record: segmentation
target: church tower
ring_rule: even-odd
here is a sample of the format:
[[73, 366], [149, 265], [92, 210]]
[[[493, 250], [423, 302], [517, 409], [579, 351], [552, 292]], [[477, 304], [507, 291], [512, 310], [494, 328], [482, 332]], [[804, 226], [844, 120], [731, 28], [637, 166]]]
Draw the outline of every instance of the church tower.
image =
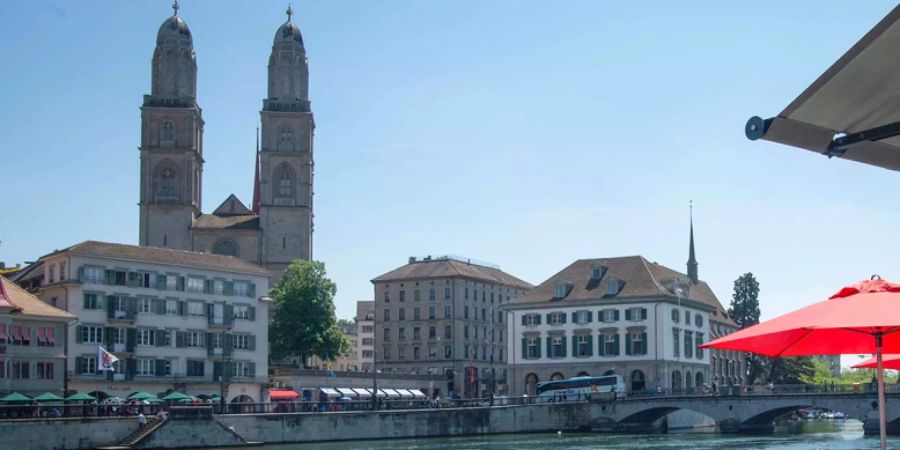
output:
[[196, 101], [196, 60], [190, 31], [184, 20], [178, 16], [178, 1], [173, 4], [174, 14], [163, 22], [159, 29], [152, 61], [151, 94], [144, 96], [141, 112], [142, 122], [140, 152], [140, 207], [139, 241], [140, 245], [192, 250], [191, 229], [193, 220], [201, 212], [202, 145], [203, 121], [200, 108]]
[[689, 258], [687, 262], [687, 268], [688, 276], [693, 284], [699, 284], [698, 264], [695, 253], [694, 239], [692, 215], [692, 202], [690, 208], [690, 226], [689, 249]]
[[259, 204], [252, 205], [255, 212], [259, 214], [262, 240], [263, 265], [274, 273], [280, 273], [295, 259], [312, 259], [313, 201], [313, 159], [314, 121], [308, 96], [308, 63], [299, 27], [291, 20], [292, 10], [288, 7], [287, 20], [276, 32], [268, 65], [268, 96], [263, 101], [261, 116], [261, 147], [258, 154], [259, 166], [258, 196]]

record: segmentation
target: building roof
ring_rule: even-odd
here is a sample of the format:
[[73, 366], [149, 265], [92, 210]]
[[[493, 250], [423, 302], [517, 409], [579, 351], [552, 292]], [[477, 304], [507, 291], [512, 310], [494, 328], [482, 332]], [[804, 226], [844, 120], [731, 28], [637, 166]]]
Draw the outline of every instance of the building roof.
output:
[[11, 308], [19, 314], [44, 317], [66, 319], [75, 319], [76, 316], [73, 314], [45, 303], [37, 297], [23, 289], [5, 277], [0, 276], [0, 308]]
[[357, 321], [374, 320], [375, 301], [371, 300], [361, 300], [357, 302], [357, 310], [356, 317]]
[[439, 258], [426, 258], [418, 260], [411, 258], [409, 263], [373, 279], [372, 283], [394, 281], [439, 278], [461, 277], [524, 289], [530, 289], [534, 286], [527, 282], [506, 273], [499, 269], [462, 261], [447, 257]]
[[202, 214], [194, 220], [192, 228], [197, 229], [259, 229], [259, 216], [254, 214], [243, 214], [222, 216], [214, 214]]
[[237, 198], [235, 194], [230, 194], [212, 214], [220, 217], [240, 215], [252, 215], [252, 212]]
[[107, 258], [156, 263], [169, 265], [204, 268], [218, 270], [244, 272], [262, 275], [268, 275], [268, 271], [263, 268], [243, 261], [235, 257], [222, 255], [154, 247], [101, 242], [97, 241], [85, 241], [62, 250], [50, 254], [41, 258], [61, 253], [69, 253], [73, 255]]
[[[676, 284], [689, 286], [689, 294], [681, 298], [692, 300], [707, 305], [715, 312], [711, 314], [711, 320], [726, 324], [733, 325], [710, 287], [704, 282], [691, 283], [687, 275], [648, 260], [640, 256], [588, 259], [577, 260], [530, 291], [526, 295], [511, 299], [509, 305], [516, 305], [549, 303], [567, 306], [590, 300], [600, 300], [617, 301], [658, 297], [667, 297], [677, 301], [679, 295], [674, 291]], [[568, 295], [560, 299], [555, 298], [557, 283], [566, 283], [569, 287]], [[617, 294], [608, 295], [608, 286], [615, 279], [621, 284]], [[593, 268], [600, 265], [604, 270], [599, 280], [592, 279]]]

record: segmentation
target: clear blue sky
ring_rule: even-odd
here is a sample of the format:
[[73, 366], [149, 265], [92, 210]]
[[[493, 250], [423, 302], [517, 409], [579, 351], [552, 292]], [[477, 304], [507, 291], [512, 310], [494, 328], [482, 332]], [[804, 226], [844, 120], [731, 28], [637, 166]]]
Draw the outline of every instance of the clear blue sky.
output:
[[[453, 253], [496, 263], [511, 274], [537, 284], [577, 258], [640, 254], [681, 271], [687, 258], [688, 200], [693, 199], [699, 270], [727, 306], [736, 277], [751, 270], [760, 281], [763, 316], [768, 318], [827, 296], [841, 286], [877, 274], [899, 281], [898, 173], [744, 138], [743, 127], [748, 116], [774, 116], [893, 7], [889, 1], [847, 2], [721, 2], [353, 1], [317, 0], [293, 4], [310, 59], [312, 104], [316, 119], [316, 206], [315, 258], [323, 260], [338, 286], [338, 316], [351, 317], [356, 300], [372, 297], [370, 279], [405, 263], [409, 255]], [[171, 13], [170, 2], [18, 1], [0, 1], [5, 37], [0, 47], [0, 141], [3, 206], [0, 218], [0, 261], [18, 263], [89, 238], [130, 244], [137, 242], [139, 107], [150, 83], [150, 61], [159, 24]], [[199, 68], [198, 95], [205, 119], [204, 211], [209, 212], [230, 193], [250, 201], [255, 129], [266, 88], [266, 65], [274, 32], [284, 20], [285, 2], [205, 2], [185, 0], [180, 11], [192, 30]]]

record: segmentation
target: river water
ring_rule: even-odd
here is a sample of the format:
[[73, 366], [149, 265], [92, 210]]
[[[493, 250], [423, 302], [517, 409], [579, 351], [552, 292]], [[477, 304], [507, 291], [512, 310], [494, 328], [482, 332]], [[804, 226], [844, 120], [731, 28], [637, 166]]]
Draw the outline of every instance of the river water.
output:
[[[755, 450], [759, 449], [836, 450], [879, 449], [878, 437], [864, 437], [861, 423], [857, 421], [811, 421], [779, 426], [774, 435], [756, 436], [718, 434], [710, 431], [702, 432], [671, 432], [667, 434], [642, 435], [590, 434], [567, 433], [498, 435], [471, 437], [363, 441], [351, 441], [327, 443], [274, 445], [258, 447], [259, 450], [442, 450], [532, 450], [543, 449], [566, 450], [605, 450], [638, 449], [690, 450], [723, 449]], [[889, 446], [900, 447], [900, 436], [889, 438]]]

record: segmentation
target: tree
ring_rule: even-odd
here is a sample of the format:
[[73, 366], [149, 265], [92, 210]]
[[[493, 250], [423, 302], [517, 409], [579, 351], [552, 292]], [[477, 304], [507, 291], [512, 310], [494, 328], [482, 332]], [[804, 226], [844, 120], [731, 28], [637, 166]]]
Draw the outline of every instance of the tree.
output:
[[324, 263], [316, 261], [295, 260], [285, 271], [270, 292], [270, 296], [275, 300], [275, 313], [269, 331], [270, 351], [272, 358], [278, 359], [295, 354], [305, 361], [306, 357], [314, 355], [326, 359], [331, 359], [349, 352], [351, 348], [350, 343], [338, 327], [333, 300], [337, 287], [326, 275]]
[[761, 369], [758, 376], [755, 380], [755, 384], [805, 384], [809, 380], [814, 378], [816, 371], [812, 357], [779, 357], [773, 358], [757, 356], [757, 359], [760, 363]]
[[738, 278], [734, 283], [734, 290], [731, 304], [728, 310], [729, 315], [741, 329], [759, 323], [760, 311], [758, 298], [759, 292], [759, 284], [751, 272], [748, 272]]

